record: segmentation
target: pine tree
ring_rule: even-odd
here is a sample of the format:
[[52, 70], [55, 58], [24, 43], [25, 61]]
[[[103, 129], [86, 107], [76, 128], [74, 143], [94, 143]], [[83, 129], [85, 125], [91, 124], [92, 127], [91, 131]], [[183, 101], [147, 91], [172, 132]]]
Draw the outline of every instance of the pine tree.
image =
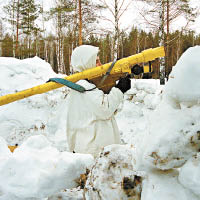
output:
[[5, 57], [13, 57], [13, 41], [12, 37], [8, 34], [7, 33], [2, 41], [2, 56]]
[[[169, 74], [170, 73], [168, 60], [169, 48], [169, 42], [170, 24], [179, 17], [184, 15], [187, 21], [187, 25], [192, 22], [194, 22], [195, 13], [194, 9], [190, 7], [189, 2], [189, 0], [141, 0], [144, 2], [151, 5], [151, 7], [147, 7], [143, 10], [140, 12], [148, 26], [152, 29], [156, 31], [160, 30], [160, 41], [163, 40], [163, 44], [165, 45], [166, 54], [165, 67], [166, 65], [165, 72], [167, 78]], [[161, 35], [162, 29], [164, 33]]]
[[0, 20], [0, 58], [2, 55], [2, 46], [3, 32], [3, 25], [1, 19]]
[[0, 40], [4, 39], [3, 38], [3, 34], [4, 30], [3, 27], [3, 23], [1, 19], [0, 20]]
[[48, 12], [48, 16], [47, 20], [52, 19], [55, 21], [56, 27], [56, 46], [57, 62], [56, 62], [58, 65], [58, 72], [63, 73], [67, 73], [69, 70], [65, 67], [64, 56], [63, 57], [64, 49], [64, 30], [70, 23], [72, 18], [70, 14], [74, 9], [73, 1], [65, 0], [55, 0], [55, 4], [53, 8], [51, 8], [49, 14]]
[[36, 32], [41, 31], [35, 23], [36, 19], [39, 17], [40, 11], [40, 5], [36, 4], [34, 0], [21, 0], [19, 4], [21, 19], [20, 18], [20, 23], [19, 27], [26, 36], [27, 37], [28, 45], [28, 55], [30, 58], [31, 50], [31, 36]]
[[77, 25], [79, 32], [79, 44], [80, 46], [83, 42], [84, 38], [85, 38], [91, 34], [94, 34], [92, 33], [96, 32], [96, 24], [98, 24], [99, 12], [100, 11], [106, 7], [101, 4], [94, 1], [93, 2], [89, 0], [77, 0], [79, 1], [74, 1], [75, 7], [76, 8], [74, 17], [77, 18], [73, 21], [77, 23]]
[[6, 17], [3, 19], [10, 23], [12, 27], [12, 31], [13, 41], [15, 41], [15, 48], [13, 48], [13, 53], [14, 57], [18, 57], [18, 51], [19, 35], [19, 25], [20, 15], [20, 11], [19, 0], [10, 0], [8, 4], [7, 5], [3, 7], [4, 12], [6, 13]]

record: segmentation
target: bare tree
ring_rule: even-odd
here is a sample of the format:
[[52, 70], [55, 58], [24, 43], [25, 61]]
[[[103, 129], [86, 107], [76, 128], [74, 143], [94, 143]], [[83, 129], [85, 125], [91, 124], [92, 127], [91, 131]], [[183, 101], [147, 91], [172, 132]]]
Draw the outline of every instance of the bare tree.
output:
[[[79, 45], [83, 44], [83, 40], [87, 37], [96, 32], [97, 32], [96, 30], [98, 22], [99, 15], [99, 11], [105, 8], [102, 4], [94, 1], [88, 0], [75, 0], [74, 3], [74, 7], [76, 8], [76, 12], [74, 14], [74, 28], [78, 28], [79, 40]], [[77, 26], [76, 24], [77, 22]]]
[[16, 56], [19, 56], [18, 50], [19, 36], [19, 23], [20, 11], [19, 4], [19, 0], [17, 0], [16, 4], [17, 2], [17, 7], [16, 5], [17, 9], [16, 7], [17, 11], [17, 12], [16, 16], [17, 14], [16, 19], [16, 47], [15, 52], [16, 50]]
[[53, 8], [51, 8], [48, 19], [52, 18], [54, 21], [56, 28], [56, 50], [57, 58], [58, 72], [62, 73], [66, 73], [66, 68], [65, 68], [63, 51], [64, 47], [63, 45], [64, 43], [64, 33], [65, 29], [68, 25], [69, 22], [70, 24], [70, 20], [71, 18], [69, 13], [70, 13], [74, 10], [73, 3], [72, 1], [66, 0], [55, 0], [54, 2], [55, 4]]
[[79, 5], [79, 45], [82, 45], [82, 4], [81, 0], [78, 1]]
[[[159, 34], [160, 42], [160, 46], [164, 46], [165, 45], [164, 42], [165, 41], [164, 36], [164, 18], [165, 6], [164, 1], [160, 1], [159, 4], [160, 2], [159, 9]], [[161, 58], [160, 59], [160, 83], [161, 85], [165, 84], [165, 58], [163, 57]]]
[[[188, 27], [191, 22], [194, 22], [195, 12], [195, 10], [190, 7], [189, 4], [189, 0], [141, 0], [141, 1], [146, 3], [143, 9], [141, 9], [140, 14], [142, 16], [144, 21], [149, 28], [155, 32], [159, 32], [160, 36], [163, 35], [160, 39], [163, 40], [162, 45], [166, 46], [165, 47], [166, 54], [165, 65], [165, 74], [168, 79], [169, 71], [168, 61], [169, 53], [169, 41], [170, 25], [181, 16], [184, 16], [187, 21], [186, 25], [182, 29], [182, 31]], [[161, 28], [161, 23], [162, 25], [162, 31]], [[162, 16], [162, 21], [161, 18], [161, 14]], [[160, 32], [163, 31], [163, 33]]]
[[112, 17], [113, 18], [109, 18], [102, 15], [102, 19], [110, 22], [113, 27], [114, 31], [114, 34], [112, 46], [112, 59], [117, 58], [119, 55], [119, 39], [121, 30], [120, 27], [120, 21], [123, 15], [128, 9], [132, 1], [130, 0], [99, 0], [107, 9], [110, 13]]
[[15, 41], [15, 48], [13, 48], [13, 53], [14, 57], [18, 56], [18, 52], [19, 30], [20, 11], [19, 4], [19, 0], [10, 0], [9, 2], [3, 9], [6, 15], [7, 16], [3, 19], [10, 23], [12, 27], [12, 31], [13, 41]]

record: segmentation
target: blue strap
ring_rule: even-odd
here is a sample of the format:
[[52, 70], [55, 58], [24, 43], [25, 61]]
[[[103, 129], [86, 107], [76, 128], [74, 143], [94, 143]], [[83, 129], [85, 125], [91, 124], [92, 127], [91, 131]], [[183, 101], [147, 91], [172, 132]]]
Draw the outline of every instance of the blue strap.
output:
[[47, 81], [49, 82], [50, 81], [58, 83], [66, 86], [72, 89], [82, 93], [86, 91], [85, 88], [80, 85], [77, 84], [72, 82], [65, 79], [59, 78], [51, 78]]

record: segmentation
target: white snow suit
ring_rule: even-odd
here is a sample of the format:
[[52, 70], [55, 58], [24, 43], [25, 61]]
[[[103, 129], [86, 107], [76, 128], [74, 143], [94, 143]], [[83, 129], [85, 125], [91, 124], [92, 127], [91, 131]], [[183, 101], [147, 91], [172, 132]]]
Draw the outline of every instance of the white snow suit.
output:
[[[68, 145], [70, 151], [74, 151], [77, 153], [90, 153], [96, 157], [103, 147], [112, 144], [120, 144], [120, 139], [119, 132], [114, 116], [114, 114], [123, 99], [123, 93], [117, 88], [113, 87], [109, 94], [105, 94], [97, 88], [93, 90], [82, 93], [73, 90], [72, 89], [67, 97], [67, 117], [66, 128]], [[80, 71], [96, 66], [96, 59], [98, 51], [97, 47], [86, 45], [82, 45], [73, 51], [71, 60], [72, 66], [75, 71]], [[96, 85], [92, 84], [85, 80], [81, 80], [76, 83], [79, 84], [88, 89], [94, 88]]]

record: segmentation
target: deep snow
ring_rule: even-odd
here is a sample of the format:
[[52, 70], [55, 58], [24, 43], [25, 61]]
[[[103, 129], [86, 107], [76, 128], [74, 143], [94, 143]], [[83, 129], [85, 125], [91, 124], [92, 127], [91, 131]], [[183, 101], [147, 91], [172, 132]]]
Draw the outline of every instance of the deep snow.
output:
[[[200, 169], [199, 153], [200, 145], [200, 76], [200, 47], [196, 46], [187, 50], [182, 56], [174, 67], [166, 86], [159, 86], [159, 80], [132, 80], [132, 88], [124, 95], [124, 103], [120, 107], [116, 117], [120, 132], [123, 145], [106, 147], [116, 152], [109, 159], [116, 159], [119, 155], [125, 163], [128, 152], [124, 149], [130, 149], [132, 157], [128, 171], [133, 171], [133, 175], [143, 171], [143, 177], [141, 199], [146, 200], [195, 200], [200, 199], [199, 187]], [[65, 199], [82, 199], [82, 190], [76, 187], [78, 177], [82, 174], [96, 162], [91, 155], [75, 154], [67, 152], [67, 143], [65, 133], [65, 107], [66, 99], [69, 89], [65, 87], [43, 94], [34, 96], [15, 102], [0, 107], [0, 200], [38, 200], [47, 199], [51, 200], [60, 198]], [[0, 57], [0, 92], [1, 96], [41, 84], [53, 77], [62, 77], [63, 75], [55, 74], [48, 63], [36, 57], [31, 59], [19, 60], [12, 58], [4, 58]], [[120, 198], [113, 193], [110, 187], [103, 184], [102, 179], [97, 179], [95, 183], [101, 189], [107, 188], [105, 196], [115, 199]], [[102, 175], [106, 181], [109, 176], [101, 170], [100, 164], [108, 162], [108, 158], [101, 157], [95, 166], [95, 173]], [[120, 177], [127, 174], [127, 169], [122, 169], [121, 174], [113, 170], [114, 178], [120, 182]], [[16, 143], [20, 146], [12, 154], [6, 145], [15, 145]], [[116, 187], [116, 191], [120, 192], [120, 187]], [[88, 181], [86, 187], [91, 188]], [[124, 195], [122, 199], [128, 199]]]

